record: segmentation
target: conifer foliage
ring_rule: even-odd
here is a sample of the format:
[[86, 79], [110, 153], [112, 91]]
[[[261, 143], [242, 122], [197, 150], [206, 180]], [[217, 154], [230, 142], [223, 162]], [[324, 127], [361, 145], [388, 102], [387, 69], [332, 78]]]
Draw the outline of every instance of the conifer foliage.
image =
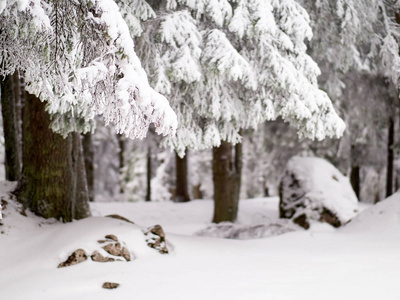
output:
[[176, 126], [176, 117], [165, 98], [150, 88], [146, 75], [134, 50], [134, 45], [126, 23], [123, 19], [115, 2], [111, 0], [86, 0], [82, 1], [72, 0], [49, 1], [29, 0], [0, 0], [0, 54], [1, 60], [0, 75], [12, 74], [17, 68], [25, 78], [27, 91], [36, 95], [43, 101], [47, 101], [47, 110], [54, 115], [52, 128], [64, 134], [76, 130], [87, 132], [91, 129], [90, 121], [96, 115], [103, 115], [107, 124], [113, 122], [117, 131], [133, 138], [143, 138], [152, 122], [157, 132], [161, 134], [173, 133]]
[[[135, 17], [143, 22], [137, 41], [136, 50], [150, 78], [150, 84], [159, 92], [167, 96], [178, 115], [179, 127], [176, 137], [169, 137], [167, 143], [182, 153], [185, 148], [207, 148], [220, 145], [222, 140], [235, 144], [241, 140], [239, 133], [240, 128], [251, 128], [266, 120], [273, 120], [280, 116], [297, 128], [300, 135], [318, 139], [322, 139], [328, 136], [340, 136], [344, 129], [344, 123], [335, 112], [327, 95], [317, 87], [317, 77], [320, 72], [316, 64], [306, 53], [306, 40], [312, 37], [308, 14], [297, 2], [292, 0], [278, 1], [255, 0], [251, 1], [228, 1], [224, 0], [204, 1], [169, 0], [164, 2], [149, 2], [153, 11], [149, 13], [150, 7], [146, 6], [144, 17]], [[141, 7], [145, 6], [144, 1], [139, 1]], [[130, 10], [137, 13], [138, 9]], [[132, 2], [132, 8], [137, 4]], [[134, 19], [133, 15], [127, 19]]]

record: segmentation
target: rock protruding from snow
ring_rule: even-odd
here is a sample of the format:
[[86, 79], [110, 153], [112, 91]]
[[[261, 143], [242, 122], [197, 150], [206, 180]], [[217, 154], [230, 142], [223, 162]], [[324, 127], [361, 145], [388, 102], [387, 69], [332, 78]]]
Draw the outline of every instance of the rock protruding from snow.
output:
[[110, 234], [105, 236], [106, 239], [110, 239], [116, 242], [118, 242], [118, 240], [117, 236], [114, 235], [114, 234]]
[[91, 259], [96, 262], [111, 262], [115, 261], [115, 259], [110, 257], [106, 257], [101, 254], [100, 252], [96, 251], [95, 250], [91, 256]]
[[280, 184], [280, 201], [279, 205], [280, 217], [292, 219], [296, 223], [304, 228], [308, 229], [310, 225], [308, 221], [313, 220], [328, 223], [335, 227], [339, 227], [349, 221], [357, 212], [357, 205], [358, 201], [347, 177], [343, 176], [340, 171], [327, 161], [323, 159], [315, 157], [292, 157], [288, 163]]
[[112, 234], [110, 234], [105, 236], [106, 240], [100, 240], [97, 242], [102, 243], [107, 243], [106, 245], [102, 247], [105, 251], [111, 255], [116, 256], [122, 257], [127, 261], [131, 261], [131, 256], [130, 252], [123, 242], [119, 242], [118, 237]]
[[119, 283], [107, 282], [106, 282], [101, 286], [105, 289], [113, 289], [117, 288], [120, 284]]
[[121, 243], [117, 242], [113, 243], [110, 243], [103, 247], [104, 250], [108, 253], [115, 256], [119, 256], [125, 258], [126, 261], [130, 261], [131, 259], [130, 253], [128, 249], [127, 248], [122, 246]]
[[[106, 240], [99, 240], [98, 243], [101, 244], [106, 244], [97, 250], [92, 251], [94, 252], [90, 256], [91, 260], [95, 262], [105, 262], [124, 261], [128, 262], [135, 258], [130, 252], [124, 242], [118, 240], [118, 236], [111, 234], [105, 236]], [[65, 267], [77, 264], [86, 260], [87, 260], [88, 256], [83, 249], [78, 249], [70, 255], [66, 261], [62, 263], [60, 263], [58, 267]], [[108, 254], [112, 256], [108, 256]]]
[[134, 222], [124, 217], [117, 214], [113, 214], [105, 216], [108, 217], [120, 220], [133, 224], [135, 224]]
[[148, 246], [157, 250], [162, 254], [166, 254], [169, 253], [168, 249], [166, 244], [165, 233], [163, 229], [160, 225], [156, 225], [154, 226], [149, 228], [147, 232], [145, 232], [146, 238], [147, 236], [146, 241]]
[[59, 264], [58, 267], [58, 268], [70, 266], [75, 265], [87, 260], [88, 257], [86, 253], [83, 249], [78, 249], [72, 253], [67, 259], [65, 262]]

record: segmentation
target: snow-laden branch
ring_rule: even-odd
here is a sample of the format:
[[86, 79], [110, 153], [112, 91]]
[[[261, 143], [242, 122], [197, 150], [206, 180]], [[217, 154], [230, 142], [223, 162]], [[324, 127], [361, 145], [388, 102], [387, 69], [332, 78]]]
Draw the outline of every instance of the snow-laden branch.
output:
[[[107, 123], [115, 123], [117, 131], [133, 138], [143, 138], [152, 122], [157, 132], [164, 135], [174, 133], [177, 125], [176, 116], [165, 97], [154, 91], [149, 85], [146, 74], [134, 50], [134, 44], [127, 25], [123, 19], [115, 2], [111, 0], [59, 1], [55, 7], [52, 2], [46, 3], [45, 9], [34, 8], [41, 1], [19, 1], [30, 3], [25, 7], [20, 7], [14, 4], [6, 5], [0, 18], [6, 30], [2, 32], [2, 74], [11, 73], [17, 68], [23, 71], [28, 90], [48, 102], [48, 111], [53, 114], [64, 115], [54, 118], [53, 128], [63, 133], [77, 129], [87, 131], [89, 126], [78, 127], [79, 122], [71, 122], [71, 120], [90, 120], [96, 115], [103, 115]], [[21, 24], [12, 16], [16, 14], [25, 16], [27, 26], [40, 24], [45, 25], [32, 36], [21, 31]], [[9, 55], [13, 51], [20, 51], [19, 55]]]

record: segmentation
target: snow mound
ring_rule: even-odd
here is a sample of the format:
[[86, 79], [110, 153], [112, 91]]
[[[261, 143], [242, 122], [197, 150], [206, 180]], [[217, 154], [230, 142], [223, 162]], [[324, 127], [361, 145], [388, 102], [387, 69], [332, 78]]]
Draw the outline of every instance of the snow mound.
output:
[[365, 210], [359, 214], [348, 223], [343, 229], [344, 231], [353, 232], [362, 232], [369, 233], [373, 232], [381, 234], [386, 233], [394, 234], [400, 236], [400, 192], [396, 192], [396, 193], [384, 200]]
[[309, 224], [307, 220], [314, 220], [328, 223], [336, 227], [340, 226], [348, 221], [356, 215], [358, 201], [347, 177], [343, 176], [340, 171], [327, 161], [323, 159], [315, 157], [299, 157], [295, 156], [289, 160], [284, 174], [281, 180], [280, 191], [280, 217], [293, 219], [297, 223], [303, 227], [308, 228]]
[[195, 235], [202, 236], [231, 239], [241, 239], [239, 240], [262, 238], [275, 236], [283, 234], [292, 231], [299, 230], [299, 227], [288, 220], [278, 220], [277, 222], [266, 224], [253, 225], [251, 226], [236, 224], [228, 222], [224, 222], [216, 224], [213, 224], [204, 229], [197, 232]]
[[[153, 259], [160, 256], [160, 252], [149, 243], [149, 232], [153, 232], [152, 228], [143, 227], [124, 220], [113, 217], [91, 217], [69, 223], [62, 223], [54, 219], [44, 219], [35, 215], [31, 212], [23, 209], [22, 205], [16, 201], [5, 192], [0, 190], [3, 206], [3, 219], [0, 223], [0, 243], [7, 243], [12, 244], [17, 242], [21, 245], [11, 253], [6, 254], [10, 263], [7, 267], [21, 267], [27, 272], [33, 272], [43, 266], [49, 269], [55, 269], [69, 257], [75, 250], [80, 249], [89, 256], [97, 252], [106, 257], [114, 257], [116, 262], [122, 261], [136, 264], [136, 260], [142, 260]], [[111, 236], [119, 237], [115, 243], [125, 248], [124, 259], [109, 251], [106, 247], [110, 245], [110, 241], [106, 238]], [[87, 266], [84, 272], [89, 272], [98, 263], [89, 259], [79, 264]], [[163, 240], [165, 248], [173, 252], [174, 248], [173, 244], [167, 241], [163, 232]], [[103, 267], [106, 274], [109, 268], [101, 263], [99, 268]], [[27, 253], [36, 253], [35, 258], [30, 257]], [[0, 255], [6, 255], [5, 251], [0, 251]], [[152, 234], [151, 237], [157, 238], [157, 234]], [[129, 256], [134, 260], [125, 258]]]

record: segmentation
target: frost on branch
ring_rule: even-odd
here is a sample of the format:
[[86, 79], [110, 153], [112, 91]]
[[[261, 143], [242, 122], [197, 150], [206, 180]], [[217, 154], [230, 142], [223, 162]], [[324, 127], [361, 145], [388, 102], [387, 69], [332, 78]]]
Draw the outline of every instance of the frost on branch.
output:
[[[5, 29], [1, 33], [2, 75], [11, 73], [17, 68], [23, 72], [28, 91], [37, 95], [48, 103], [47, 110], [54, 115], [53, 129], [65, 134], [69, 131], [75, 130], [86, 131], [90, 130], [88, 123], [96, 115], [103, 115], [107, 123], [114, 123], [118, 132], [133, 138], [143, 138], [152, 122], [157, 132], [164, 135], [174, 133], [177, 123], [176, 116], [165, 97], [150, 88], [146, 75], [134, 50], [134, 45], [127, 25], [113, 0], [87, 0], [85, 1], [70, 1], [44, 2], [40, 20], [36, 12], [41, 10], [25, 9], [15, 5], [6, 6], [1, 16], [1, 23]], [[46, 17], [50, 21], [51, 27], [41, 26], [33, 26]], [[31, 7], [43, 3], [39, 1], [28, 1]], [[151, 11], [147, 12], [151, 17]]]
[[318, 88], [317, 79], [320, 71], [317, 65], [306, 52], [306, 39], [311, 39], [312, 34], [309, 15], [295, 0], [254, 0], [250, 1], [240, 0], [232, 2], [221, 0], [208, 1], [170, 0], [156, 8], [156, 18], [143, 23], [144, 32], [137, 40], [137, 52], [146, 67], [146, 71], [151, 79], [150, 83], [160, 92], [168, 96], [174, 109], [178, 113], [179, 125], [177, 135], [168, 137], [166, 143], [181, 152], [185, 148], [200, 148], [218, 146], [222, 139], [232, 143], [241, 142], [239, 131], [243, 128], [253, 128], [266, 120], [273, 120], [280, 116], [298, 129], [299, 134], [314, 139], [322, 139], [326, 137], [338, 137], [342, 135], [345, 125], [336, 113], [328, 96]]

